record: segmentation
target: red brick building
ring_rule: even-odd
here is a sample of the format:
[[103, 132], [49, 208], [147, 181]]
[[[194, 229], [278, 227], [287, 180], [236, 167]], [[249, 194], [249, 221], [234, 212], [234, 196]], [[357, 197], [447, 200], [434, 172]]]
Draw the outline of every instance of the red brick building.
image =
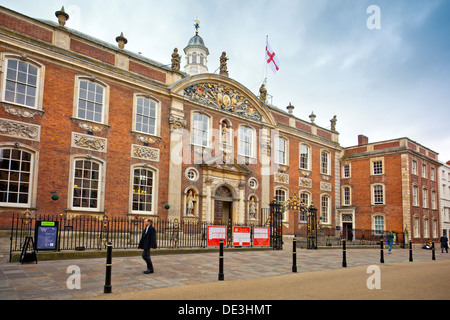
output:
[[344, 149], [344, 154], [341, 160], [341, 202], [337, 210], [338, 221], [337, 225], [342, 227], [344, 235], [351, 229], [359, 229], [383, 231], [405, 232], [413, 242], [423, 243], [431, 239], [435, 241], [439, 238], [439, 198], [438, 169], [440, 165], [437, 153], [407, 138], [370, 143], [367, 137], [360, 135], [358, 139], [358, 145]]
[[[124, 49], [126, 38], [118, 37], [116, 46], [65, 27], [63, 22], [43, 21], [0, 7], [0, 196], [0, 227], [9, 228], [11, 214], [29, 211], [33, 214], [56, 214], [125, 217], [129, 216], [197, 220], [221, 223], [228, 221], [245, 224], [262, 222], [261, 209], [267, 208], [272, 199], [287, 200], [295, 194], [309, 204], [314, 203], [320, 212], [322, 227], [334, 229], [336, 222], [336, 199], [340, 195], [339, 162], [340, 148], [334, 118], [330, 130], [317, 126], [312, 116], [309, 122], [295, 117], [290, 105], [287, 112], [267, 103], [264, 91], [258, 96], [229, 76], [222, 65], [220, 74], [206, 73], [208, 49], [198, 34], [194, 35], [184, 50], [186, 54], [186, 72], [180, 71], [175, 50], [172, 68]], [[304, 218], [289, 211], [284, 218], [285, 231], [292, 234], [305, 224]], [[66, 13], [60, 11], [56, 14], [63, 19]]]

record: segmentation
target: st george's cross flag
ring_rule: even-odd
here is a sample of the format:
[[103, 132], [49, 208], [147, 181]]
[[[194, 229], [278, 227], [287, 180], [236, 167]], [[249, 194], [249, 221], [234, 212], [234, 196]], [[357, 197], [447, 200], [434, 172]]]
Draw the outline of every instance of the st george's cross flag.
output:
[[275, 53], [267, 42], [266, 45], [266, 60], [269, 66], [270, 66], [274, 73], [279, 70], [280, 65], [279, 62], [278, 58]]

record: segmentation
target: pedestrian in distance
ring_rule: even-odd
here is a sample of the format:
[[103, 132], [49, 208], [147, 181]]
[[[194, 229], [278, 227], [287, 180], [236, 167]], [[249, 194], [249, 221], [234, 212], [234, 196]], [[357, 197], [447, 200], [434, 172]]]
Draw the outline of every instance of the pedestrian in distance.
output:
[[154, 228], [150, 219], [144, 219], [144, 229], [138, 248], [143, 250], [142, 257], [147, 265], [147, 270], [143, 271], [146, 274], [154, 273], [153, 265], [151, 260], [150, 253], [150, 249], [157, 249], [156, 236], [156, 232]]
[[387, 243], [389, 247], [388, 254], [391, 254], [391, 252], [394, 240], [394, 233], [393, 235], [392, 231], [388, 231], [390, 232], [387, 235]]
[[441, 248], [441, 252], [442, 254], [444, 249], [445, 249], [447, 254], [448, 252], [448, 239], [446, 235], [444, 234], [440, 239]]

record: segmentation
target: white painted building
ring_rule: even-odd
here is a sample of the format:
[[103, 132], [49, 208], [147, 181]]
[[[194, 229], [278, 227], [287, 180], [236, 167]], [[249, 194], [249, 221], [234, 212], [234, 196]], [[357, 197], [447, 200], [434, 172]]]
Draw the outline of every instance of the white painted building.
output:
[[450, 161], [446, 161], [448, 162], [439, 167], [440, 187], [440, 204], [441, 226], [441, 235], [443, 234], [450, 235]]

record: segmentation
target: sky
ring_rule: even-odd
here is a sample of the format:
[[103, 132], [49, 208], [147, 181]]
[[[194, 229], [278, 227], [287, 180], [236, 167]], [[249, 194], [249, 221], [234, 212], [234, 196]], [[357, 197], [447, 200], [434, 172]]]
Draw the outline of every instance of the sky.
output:
[[[265, 81], [271, 103], [284, 111], [291, 102], [296, 117], [308, 121], [312, 111], [316, 116], [316, 125], [330, 129], [330, 119], [337, 115], [337, 130], [340, 134], [339, 143], [344, 147], [357, 145], [357, 135], [362, 134], [374, 142], [406, 137], [438, 153], [440, 162], [450, 161], [450, 0], [195, 0], [127, 0], [0, 0], [0, 5], [34, 18], [57, 21], [55, 14], [63, 5], [70, 16], [66, 26], [115, 45], [115, 39], [122, 31], [129, 42], [125, 48], [166, 65], [171, 64], [171, 54], [176, 46], [182, 56], [182, 71], [184, 66], [184, 48], [195, 33], [194, 20], [200, 20], [199, 33], [209, 50], [208, 64], [209, 72], [218, 72], [220, 55], [224, 51], [228, 54], [228, 75], [258, 95], [261, 84]], [[274, 74], [266, 65], [265, 48], [267, 39], [280, 61], [280, 70]]]

